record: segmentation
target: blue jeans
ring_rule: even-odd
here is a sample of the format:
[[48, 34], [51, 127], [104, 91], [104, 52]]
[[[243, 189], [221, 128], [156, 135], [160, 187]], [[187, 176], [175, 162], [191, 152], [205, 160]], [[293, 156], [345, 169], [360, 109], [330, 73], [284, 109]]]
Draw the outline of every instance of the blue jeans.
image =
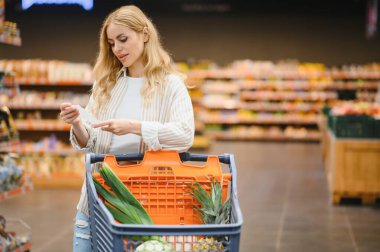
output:
[[73, 248], [73, 252], [91, 252], [91, 240], [89, 221], [89, 217], [80, 211], [78, 209], [74, 222], [74, 227]]

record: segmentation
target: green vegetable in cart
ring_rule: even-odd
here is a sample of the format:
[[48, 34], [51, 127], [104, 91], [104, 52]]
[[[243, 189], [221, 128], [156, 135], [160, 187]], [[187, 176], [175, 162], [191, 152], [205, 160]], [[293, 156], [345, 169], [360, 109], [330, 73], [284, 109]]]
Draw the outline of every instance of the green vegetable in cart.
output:
[[99, 172], [113, 192], [108, 191], [106, 188], [104, 188], [94, 177], [93, 180], [96, 190], [110, 205], [106, 204], [106, 206], [111, 213], [115, 219], [124, 224], [139, 224], [150, 225], [154, 223], [145, 209], [129, 190], [116, 175], [110, 167], [104, 162], [102, 166], [99, 170]]
[[170, 244], [164, 241], [152, 240], [148, 241], [147, 241], [138, 246], [135, 251], [138, 252], [174, 252], [173, 248], [170, 245]]
[[[229, 222], [230, 212], [232, 202], [229, 197], [223, 204], [222, 199], [222, 188], [221, 184], [214, 180], [211, 180], [210, 187], [211, 185], [211, 190], [210, 194], [197, 182], [194, 183], [194, 186], [189, 186], [192, 190], [191, 195], [200, 203], [201, 207], [194, 206], [194, 210], [200, 215], [201, 219], [204, 224], [225, 224]], [[215, 237], [207, 236], [197, 241], [193, 246], [193, 250], [197, 252], [210, 251], [218, 252], [225, 250], [221, 240], [226, 240], [226, 237]]]
[[211, 182], [211, 191], [209, 195], [206, 190], [197, 182], [194, 183], [194, 186], [189, 186], [192, 190], [191, 195], [200, 203], [201, 207], [194, 206], [194, 210], [200, 215], [201, 219], [204, 224], [225, 224], [229, 222], [230, 211], [232, 202], [229, 197], [223, 204], [222, 199], [222, 187], [220, 183], [213, 180]]

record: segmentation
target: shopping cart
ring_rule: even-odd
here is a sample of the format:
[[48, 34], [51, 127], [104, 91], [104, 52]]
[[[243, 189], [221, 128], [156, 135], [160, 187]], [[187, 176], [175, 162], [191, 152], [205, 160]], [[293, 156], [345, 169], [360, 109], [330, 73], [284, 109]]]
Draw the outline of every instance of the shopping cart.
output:
[[6, 240], [0, 233], [0, 252], [15, 251], [21, 251], [25, 252], [30, 251], [32, 245], [31, 241], [32, 237], [32, 234], [30, 226], [20, 219], [16, 218], [6, 218], [6, 230], [2, 231], [6, 231], [8, 236]]
[[[185, 216], [179, 217], [179, 223], [175, 225], [164, 225], [160, 224], [154, 225], [146, 225], [124, 224], [117, 223], [102, 201], [98, 196], [92, 179], [93, 175], [91, 165], [100, 162], [110, 157], [106, 155], [90, 154], [86, 154], [86, 178], [90, 218], [92, 251], [102, 251], [106, 252], [115, 251], [135, 251], [136, 247], [143, 243], [143, 236], [158, 236], [170, 243], [175, 251], [196, 251], [193, 246], [201, 241], [211, 240], [210, 236], [218, 240], [223, 246], [218, 246], [218, 250], [206, 250], [209, 251], [223, 251], [235, 252], [239, 251], [239, 246], [241, 227], [243, 222], [242, 215], [239, 205], [237, 191], [237, 178], [234, 157], [232, 154], [225, 154], [217, 156], [213, 156], [185, 153], [178, 154], [175, 151], [179, 164], [194, 167], [193, 171], [200, 170], [206, 166], [196, 166], [182, 162], [189, 161], [208, 162], [216, 161], [220, 168], [220, 163], [227, 164], [230, 172], [229, 195], [232, 200], [231, 215], [229, 224], [187, 224], [188, 220]], [[156, 172], [161, 173], [165, 167], [178, 165], [176, 161], [172, 159], [166, 163], [161, 160], [150, 168], [155, 171], [155, 175], [149, 174], [145, 174], [145, 176], [139, 176], [140, 186], [142, 185], [141, 180], [146, 180], [145, 184], [154, 183], [162, 185], [168, 183], [167, 187], [173, 186], [173, 181], [167, 181], [164, 179], [166, 175], [160, 177]], [[147, 159], [163, 153], [173, 155], [173, 151], [149, 152], [145, 154], [133, 154], [115, 155], [115, 161], [140, 161], [142, 165]], [[196, 212], [192, 209], [183, 209], [184, 214], [190, 212], [194, 219], [198, 219]], [[182, 175], [171, 174], [176, 180], [187, 179], [189, 178]], [[172, 200], [165, 198], [163, 204]], [[156, 214], [160, 214], [162, 210], [158, 209]], [[222, 180], [223, 188], [225, 188], [225, 184]], [[165, 193], [166, 197], [171, 194]], [[177, 204], [174, 199], [172, 203]], [[149, 198], [149, 194], [144, 196]], [[164, 211], [169, 210], [164, 207]], [[141, 167], [145, 169], [148, 167]]]

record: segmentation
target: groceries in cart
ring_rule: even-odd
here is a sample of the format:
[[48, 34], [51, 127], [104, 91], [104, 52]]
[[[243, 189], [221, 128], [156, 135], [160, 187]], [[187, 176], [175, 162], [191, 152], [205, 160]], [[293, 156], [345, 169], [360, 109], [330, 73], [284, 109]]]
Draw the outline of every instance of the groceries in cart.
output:
[[[119, 165], [115, 156], [106, 154], [98, 173], [87, 173], [87, 178], [91, 178], [87, 190], [96, 189], [89, 196], [90, 220], [92, 224], [92, 232], [96, 233], [98, 222], [92, 218], [100, 217], [100, 214], [93, 215], [97, 208], [95, 200], [99, 199], [103, 206], [111, 215], [115, 228], [125, 227], [132, 230], [121, 237], [123, 241], [118, 244], [123, 247], [122, 251], [238, 251], [238, 246], [241, 222], [240, 210], [237, 203], [236, 193], [232, 193], [232, 173], [223, 173], [218, 156], [202, 156], [202, 160], [207, 162], [203, 165], [196, 165], [183, 162], [177, 152], [165, 150], [156, 152], [150, 151], [146, 152], [140, 164]], [[231, 227], [236, 229], [235, 234], [231, 236]], [[108, 234], [105, 238], [116, 240]], [[172, 231], [162, 232], [162, 228]], [[98, 233], [94, 236], [101, 236], [104, 234]], [[132, 235], [135, 228], [137, 235]], [[223, 159], [226, 163], [230, 158]], [[194, 154], [186, 153], [189, 157]], [[87, 168], [87, 172], [91, 171], [91, 168]], [[112, 244], [111, 240], [106, 245]], [[148, 231], [143, 229], [154, 229]]]

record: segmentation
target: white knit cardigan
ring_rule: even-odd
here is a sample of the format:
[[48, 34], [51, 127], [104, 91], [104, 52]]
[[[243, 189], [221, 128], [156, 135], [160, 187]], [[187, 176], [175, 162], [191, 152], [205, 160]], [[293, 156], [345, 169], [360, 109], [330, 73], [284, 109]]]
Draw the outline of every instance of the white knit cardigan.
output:
[[[166, 77], [167, 82], [164, 86], [163, 92], [157, 91], [153, 96], [152, 102], [144, 105], [142, 111], [141, 131], [140, 154], [147, 150], [154, 150], [167, 149], [176, 150], [180, 152], [185, 152], [191, 147], [194, 139], [194, 118], [191, 100], [186, 87], [181, 78], [173, 74], [171, 74]], [[89, 135], [89, 139], [86, 146], [82, 149], [78, 144], [71, 128], [70, 134], [70, 140], [74, 148], [82, 152], [103, 154], [108, 153], [112, 137], [112, 133], [92, 128], [90, 122], [85, 121], [84, 124]], [[119, 78], [111, 92], [111, 99], [101, 106], [99, 115], [97, 119], [100, 121], [107, 120], [114, 118], [116, 112], [125, 94], [127, 87], [126, 78]], [[88, 202], [86, 188], [86, 183], [84, 182], [80, 199], [76, 208], [88, 215]], [[90, 96], [90, 101], [86, 108], [89, 112], [89, 105], [94, 101]], [[131, 110], [135, 106], [132, 103]]]

